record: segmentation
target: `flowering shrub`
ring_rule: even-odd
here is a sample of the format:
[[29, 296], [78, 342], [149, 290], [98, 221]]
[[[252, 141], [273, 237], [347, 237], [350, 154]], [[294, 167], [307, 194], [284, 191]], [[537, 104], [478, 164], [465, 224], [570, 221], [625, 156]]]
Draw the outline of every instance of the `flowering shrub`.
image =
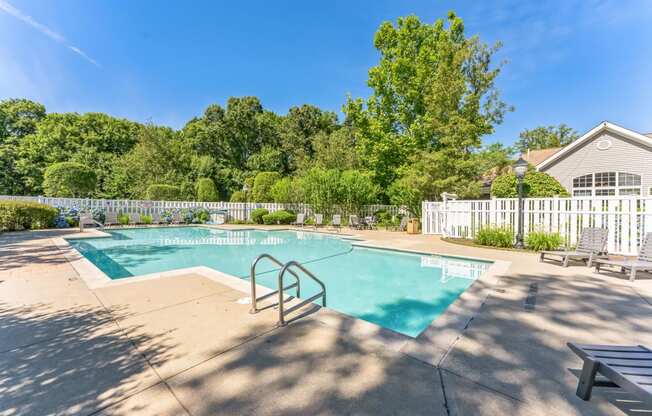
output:
[[160, 217], [161, 221], [167, 224], [171, 224], [173, 220], [174, 214], [178, 211], [176, 210], [166, 210], [162, 212]]
[[79, 224], [79, 216], [80, 212], [79, 208], [75, 207], [68, 208], [64, 207], [56, 207], [58, 212], [54, 222], [57, 228], [63, 228], [74, 227]]

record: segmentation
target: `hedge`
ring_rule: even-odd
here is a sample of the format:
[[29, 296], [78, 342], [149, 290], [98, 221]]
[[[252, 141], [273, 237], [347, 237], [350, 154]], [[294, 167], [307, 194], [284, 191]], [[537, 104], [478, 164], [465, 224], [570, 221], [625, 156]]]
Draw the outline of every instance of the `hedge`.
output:
[[259, 224], [263, 224], [263, 218], [264, 216], [269, 214], [269, 210], [268, 210], [264, 208], [256, 208], [258, 209], [254, 209], [251, 213], [251, 218], [254, 223]]
[[296, 221], [296, 214], [285, 210], [281, 210], [265, 215], [262, 217], [264, 224], [270, 225], [275, 224], [290, 224]]
[[97, 177], [95, 172], [90, 168], [83, 164], [72, 162], [53, 163], [45, 170], [44, 175], [43, 188], [46, 196], [61, 197], [89, 197], [94, 191], [97, 184]]
[[[542, 197], [565, 196], [569, 195], [565, 188], [553, 177], [545, 173], [531, 170], [527, 172], [524, 178], [523, 189], [524, 197]], [[514, 173], [508, 173], [497, 177], [492, 183], [491, 192], [492, 197], [499, 198], [514, 198], [518, 197], [517, 184], [517, 179]]]
[[57, 209], [47, 205], [32, 202], [12, 201], [0, 201], [0, 231], [15, 231], [29, 229], [40, 229], [53, 227], [55, 219], [58, 214]]
[[180, 187], [171, 185], [161, 184], [152, 184], [147, 188], [146, 193], [146, 199], [154, 201], [176, 201], [181, 200], [181, 191]]

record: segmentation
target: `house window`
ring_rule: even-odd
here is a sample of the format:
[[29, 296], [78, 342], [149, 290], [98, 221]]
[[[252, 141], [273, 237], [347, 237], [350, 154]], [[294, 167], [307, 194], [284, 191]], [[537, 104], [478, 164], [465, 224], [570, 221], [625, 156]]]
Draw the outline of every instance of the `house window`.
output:
[[[623, 172], [598, 172], [596, 173], [575, 177], [573, 180], [573, 196], [617, 196], [615, 195], [623, 196], [642, 195], [641, 182], [641, 176], [634, 174]], [[649, 192], [652, 196], [652, 187]]]

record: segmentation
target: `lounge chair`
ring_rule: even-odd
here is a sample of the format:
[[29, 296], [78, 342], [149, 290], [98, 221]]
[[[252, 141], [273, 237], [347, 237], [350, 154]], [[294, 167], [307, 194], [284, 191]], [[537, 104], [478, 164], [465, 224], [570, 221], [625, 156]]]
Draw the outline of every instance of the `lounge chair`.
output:
[[338, 233], [341, 227], [341, 215], [337, 214], [336, 214], [332, 216], [332, 218], [331, 225], [336, 228], [337, 228], [338, 231]]
[[357, 215], [350, 215], [349, 218], [349, 227], [354, 229], [358, 229], [358, 230], [363, 228], [363, 225], [361, 224]]
[[91, 226], [95, 228], [96, 222], [92, 217], [91, 215], [85, 214], [86, 215], [81, 215], [79, 218], [79, 225], [80, 231], [84, 232], [83, 231], [87, 226]]
[[172, 216], [172, 224], [181, 224], [182, 222], [182, 218], [180, 213], [179, 212], [175, 212]]
[[294, 225], [303, 227], [305, 223], [305, 214], [303, 213], [297, 214], [297, 217], [293, 225]]
[[141, 221], [141, 217], [139, 213], [129, 213], [129, 224], [139, 224]]
[[391, 229], [395, 231], [399, 231], [403, 232], [407, 230], [408, 217], [407, 216], [403, 216], [405, 217], [402, 217], [400, 222], [398, 226], [395, 226], [391, 228]]
[[321, 226], [323, 226], [323, 215], [321, 214], [315, 214], [315, 220], [314, 225], [315, 229], [316, 229]]
[[365, 216], [365, 221], [366, 227], [370, 230], [377, 228], [376, 218], [373, 216], [367, 216], [366, 218]]
[[161, 217], [159, 212], [157, 211], [156, 211], [151, 214], [152, 222], [152, 224], [161, 224]]
[[652, 271], [652, 232], [646, 234], [644, 241], [640, 249], [638, 257], [632, 260], [620, 260], [598, 259], [594, 261], [597, 273], [599, 273], [602, 265], [620, 267], [621, 271], [624, 272], [630, 269], [630, 281], [635, 281], [637, 271], [644, 270]]
[[587, 261], [587, 266], [590, 267], [597, 257], [602, 254], [605, 255], [608, 235], [608, 229], [588, 227], [582, 229], [578, 245], [574, 251], [539, 251], [539, 261], [543, 262], [547, 256], [552, 256], [559, 257], [563, 267], [568, 267], [568, 263], [570, 259], [574, 259]]
[[602, 375], [622, 389], [636, 396], [648, 405], [652, 405], [652, 350], [640, 345], [625, 346], [617, 345], [587, 345], [568, 343], [568, 347], [584, 361], [576, 393], [578, 397], [586, 401], [590, 400], [597, 372]]
[[119, 224], [117, 212], [113, 211], [107, 211], [105, 215], [104, 225], [106, 226]]

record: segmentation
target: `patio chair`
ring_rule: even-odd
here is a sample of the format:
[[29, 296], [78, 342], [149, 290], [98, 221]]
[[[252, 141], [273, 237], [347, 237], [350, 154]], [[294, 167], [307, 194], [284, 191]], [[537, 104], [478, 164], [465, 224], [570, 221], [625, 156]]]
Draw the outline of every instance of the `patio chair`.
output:
[[85, 215], [80, 215], [79, 220], [79, 225], [80, 231], [84, 232], [82, 231], [88, 226], [96, 227], [96, 222], [92, 217], [92, 216], [88, 214], [83, 214]]
[[547, 256], [552, 256], [559, 257], [563, 267], [568, 267], [568, 262], [572, 259], [583, 260], [587, 262], [587, 266], [591, 267], [597, 256], [606, 254], [606, 249], [608, 234], [608, 229], [587, 227], [582, 229], [579, 241], [575, 250], [563, 250], [551, 251], [545, 250], [539, 252], [539, 261], [543, 262]]
[[341, 215], [337, 214], [336, 214], [332, 216], [332, 218], [331, 225], [337, 229], [339, 233], [339, 231], [341, 227]]
[[592, 389], [595, 383], [596, 373], [602, 375], [622, 389], [636, 396], [648, 405], [652, 405], [652, 349], [639, 345], [624, 346], [620, 345], [587, 345], [568, 343], [568, 347], [584, 361], [576, 392], [577, 396], [586, 401], [590, 400]]
[[182, 218], [180, 213], [179, 212], [175, 212], [172, 216], [172, 224], [181, 224], [182, 222]]
[[139, 224], [141, 221], [141, 217], [139, 213], [129, 213], [129, 224], [134, 224], [132, 225]]
[[403, 216], [398, 226], [393, 228], [396, 232], [397, 231], [403, 232], [407, 230], [408, 218], [407, 216]]
[[314, 228], [316, 229], [321, 226], [323, 226], [323, 214], [315, 214], [314, 217], [315, 217]]
[[106, 226], [119, 224], [117, 212], [113, 211], [107, 211], [105, 215], [104, 225]]
[[152, 220], [152, 224], [161, 224], [161, 217], [159, 212], [158, 211], [154, 211], [151, 216]]
[[297, 213], [297, 217], [293, 225], [297, 226], [301, 226], [303, 229], [303, 227], [305, 223], [305, 214], [303, 213], [299, 213], [298, 215]]
[[639, 253], [636, 259], [628, 260], [620, 260], [598, 259], [594, 261], [597, 273], [599, 273], [602, 265], [619, 267], [623, 273], [630, 269], [630, 274], [629, 281], [635, 281], [637, 271], [642, 270], [652, 271], [652, 232], [646, 234], [644, 241], [639, 251]]
[[368, 229], [371, 230], [377, 228], [377, 224], [376, 219], [374, 216], [368, 216], [366, 217], [365, 218], [365, 223]]

